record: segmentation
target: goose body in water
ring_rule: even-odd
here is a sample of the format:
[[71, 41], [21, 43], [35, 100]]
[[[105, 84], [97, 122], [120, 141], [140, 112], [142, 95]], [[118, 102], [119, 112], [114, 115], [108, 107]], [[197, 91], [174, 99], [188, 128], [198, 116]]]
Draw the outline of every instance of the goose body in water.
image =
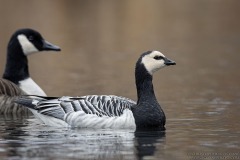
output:
[[38, 97], [31, 99], [24, 97], [19, 98], [16, 102], [28, 107], [37, 117], [47, 125], [56, 126], [66, 126], [86, 128], [160, 128], [164, 129], [166, 119], [163, 111], [155, 96], [152, 81], [152, 76], [154, 72], [163, 67], [177, 64], [173, 61], [168, 59], [159, 51], [149, 51], [142, 54], [136, 63], [135, 74], [135, 78], [138, 98], [137, 103], [129, 99], [122, 97], [107, 95], [92, 95], [80, 97], [62, 97], [58, 98], [54, 97]]
[[7, 59], [3, 76], [0, 80], [0, 113], [9, 114], [15, 114], [26, 113], [29, 111], [24, 108], [18, 105], [13, 102], [17, 95], [18, 96], [28, 94], [40, 95], [41, 96], [46, 96], [45, 92], [34, 82], [30, 76], [28, 68], [28, 61], [27, 56], [33, 53], [44, 51], [60, 51], [59, 47], [48, 42], [42, 37], [40, 33], [34, 30], [30, 29], [20, 29], [15, 32], [10, 39], [7, 49]]

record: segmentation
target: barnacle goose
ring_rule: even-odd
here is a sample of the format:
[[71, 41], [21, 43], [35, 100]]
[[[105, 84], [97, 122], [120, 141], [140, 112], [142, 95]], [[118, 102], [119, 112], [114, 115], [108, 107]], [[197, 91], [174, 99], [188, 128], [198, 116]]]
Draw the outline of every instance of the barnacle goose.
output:
[[46, 96], [45, 92], [32, 80], [29, 74], [28, 65], [28, 61], [27, 56], [33, 53], [43, 51], [50, 51], [48, 50], [56, 51], [60, 51], [59, 47], [48, 42], [41, 36], [41, 34], [34, 30], [30, 29], [18, 29], [12, 36], [8, 44], [7, 51], [7, 57], [6, 61], [5, 70], [3, 76], [0, 80], [0, 113], [8, 114], [9, 113], [13, 114], [18, 113], [27, 113], [28, 110], [24, 108], [19, 106], [12, 101], [18, 96], [26, 94], [33, 94], [42, 96]]
[[152, 77], [153, 73], [164, 66], [175, 65], [175, 62], [166, 58], [160, 51], [149, 51], [142, 54], [136, 63], [135, 74], [137, 93], [138, 98], [137, 103], [129, 99], [122, 97], [102, 95], [103, 96], [95, 96], [97, 95], [78, 97], [37, 97], [33, 99], [29, 99], [28, 97], [22, 97], [17, 100], [16, 103], [26, 106], [42, 121], [47, 125], [56, 126], [66, 126], [88, 128], [160, 128], [164, 129], [165, 121], [165, 115], [155, 96], [152, 81]]

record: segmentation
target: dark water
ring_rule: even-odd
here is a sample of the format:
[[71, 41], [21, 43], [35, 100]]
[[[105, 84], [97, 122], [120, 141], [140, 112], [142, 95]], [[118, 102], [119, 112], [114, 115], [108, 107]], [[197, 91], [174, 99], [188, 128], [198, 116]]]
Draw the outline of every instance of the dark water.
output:
[[29, 57], [29, 64], [31, 76], [46, 92], [50, 96], [56, 96], [67, 95], [78, 96], [90, 94], [112, 94], [125, 96], [136, 100], [136, 93], [133, 74], [135, 62], [141, 53], [148, 50], [159, 50], [171, 59], [176, 61], [177, 65], [163, 69], [154, 75], [154, 87], [156, 95], [163, 108], [167, 117], [166, 132], [152, 131], [106, 130], [93, 130], [49, 127], [42, 125], [33, 117], [18, 117], [0, 116], [0, 159], [118, 159], [194, 159], [240, 159], [240, 119], [239, 115], [240, 97], [239, 73], [240, 63], [240, 32], [239, 11], [240, 1], [236, 0], [150, 0], [92, 1], [83, 0], [75, 1], [54, 0], [50, 2], [46, 0], [40, 1], [9, 1], [0, 1], [0, 73], [4, 71], [6, 47], [10, 36], [17, 28], [29, 27], [40, 31], [47, 40], [61, 46], [62, 50], [61, 54], [36, 54]]

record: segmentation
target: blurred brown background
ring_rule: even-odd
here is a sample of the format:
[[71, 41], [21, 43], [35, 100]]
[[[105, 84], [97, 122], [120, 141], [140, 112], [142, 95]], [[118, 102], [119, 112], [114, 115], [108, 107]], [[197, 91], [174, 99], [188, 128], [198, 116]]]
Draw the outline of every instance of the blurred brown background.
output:
[[[4, 69], [6, 56], [6, 47], [10, 37], [15, 30], [26, 27], [38, 30], [46, 39], [62, 48], [61, 53], [47, 52], [29, 56], [29, 65], [31, 76], [44, 90], [50, 96], [58, 96], [65, 95], [78, 96], [90, 94], [112, 94], [125, 96], [136, 100], [136, 93], [134, 75], [135, 64], [141, 53], [150, 50], [159, 50], [171, 59], [176, 61], [177, 65], [162, 69], [154, 75], [154, 86], [156, 95], [167, 117], [167, 125], [166, 142], [158, 140], [155, 156], [165, 159], [182, 159], [187, 159], [186, 155], [202, 153], [220, 153], [224, 156], [228, 153], [238, 153], [240, 144], [239, 140], [239, 121], [240, 87], [239, 83], [240, 77], [239, 71], [240, 65], [240, 0], [50, 0], [0, 0], [0, 74], [2, 75]], [[58, 132], [46, 139], [48, 147], [43, 146], [42, 139], [40, 145], [35, 138], [40, 129], [41, 133], [47, 128], [39, 129], [37, 125], [26, 130], [35, 136], [24, 136], [24, 147], [20, 151], [25, 153], [29, 145], [32, 152], [31, 143], [43, 149], [42, 155], [50, 147], [47, 153], [52, 156], [52, 146], [55, 147], [55, 140], [65, 143], [66, 137], [64, 132]], [[87, 142], [94, 140], [94, 136], [84, 137], [84, 145], [75, 143], [76, 138], [67, 145], [55, 152], [64, 155], [69, 150], [79, 154], [98, 155], [97, 149], [95, 154], [91, 149], [114, 143], [109, 138], [98, 140], [89, 147]], [[117, 141], [120, 145], [116, 150], [111, 146], [114, 154], [121, 152], [121, 146], [126, 149], [117, 136]], [[137, 153], [135, 148], [122, 154]], [[15, 136], [16, 132], [10, 134], [4, 129], [2, 133]], [[123, 143], [139, 145], [139, 143], [127, 141]], [[15, 141], [10, 141], [15, 145], [22, 144]], [[14, 154], [13, 147], [9, 150]], [[48, 141], [54, 141], [53, 146]], [[106, 148], [102, 147], [105, 153]], [[57, 135], [62, 135], [63, 139]]]
[[240, 0], [234, 0], [110, 0], [50, 0], [23, 0], [19, 1], [11, 0], [0, 0], [0, 71], [2, 75], [5, 65], [6, 47], [10, 37], [15, 30], [26, 27], [36, 29], [49, 41], [62, 47], [62, 53], [46, 53], [36, 54], [29, 57], [30, 73], [32, 77], [46, 92], [50, 96], [70, 95], [74, 96], [90, 94], [114, 94], [136, 99], [136, 94], [134, 76], [134, 65], [140, 54], [148, 50], [159, 50], [171, 59], [176, 61], [177, 65], [162, 70], [155, 74], [154, 79], [155, 91], [159, 100], [179, 102], [189, 99], [208, 99], [219, 98], [237, 102], [240, 96], [239, 90], [240, 46], [240, 23], [239, 19], [240, 11]]

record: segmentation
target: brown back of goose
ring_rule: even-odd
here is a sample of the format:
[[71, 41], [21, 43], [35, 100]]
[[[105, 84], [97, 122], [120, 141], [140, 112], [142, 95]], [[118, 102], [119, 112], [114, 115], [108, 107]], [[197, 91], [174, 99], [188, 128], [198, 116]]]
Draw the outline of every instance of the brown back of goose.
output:
[[4, 79], [0, 79], [0, 95], [14, 96], [18, 96], [26, 94], [17, 86], [17, 85], [9, 81]]
[[9, 81], [4, 79], [0, 79], [0, 114], [4, 114], [18, 116], [25, 115], [29, 115], [31, 114], [29, 110], [27, 108], [22, 106], [15, 103], [14, 104], [15, 99], [19, 97], [19, 96], [26, 95], [17, 85]]

